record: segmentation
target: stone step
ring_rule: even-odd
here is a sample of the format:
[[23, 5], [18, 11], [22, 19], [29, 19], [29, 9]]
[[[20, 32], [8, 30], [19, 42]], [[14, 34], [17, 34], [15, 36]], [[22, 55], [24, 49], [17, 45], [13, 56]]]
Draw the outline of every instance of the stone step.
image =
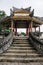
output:
[[6, 53], [35, 53], [37, 51], [33, 50], [16, 50], [12, 49], [14, 50], [10, 49], [6, 51], [8, 52]]
[[20, 48], [24, 47], [28, 47], [26, 48], [31, 47], [31, 45], [27, 45], [23, 46], [19, 45], [20, 46], [12, 44], [10, 47], [22, 47]]
[[16, 36], [16, 38], [14, 35], [14, 41], [16, 39], [20, 39], [18, 40], [23, 39], [28, 39], [30, 37], [28, 36], [23, 36], [25, 37], [20, 36]]
[[0, 65], [43, 65], [43, 62], [36, 62], [38, 63], [34, 62], [26, 63], [27, 62], [20, 63], [22, 62], [0, 62]]
[[12, 55], [10, 54], [7, 55], [7, 54], [0, 55], [0, 57], [11, 57], [20, 58], [24, 57], [22, 58], [30, 58], [34, 57], [32, 58], [41, 57], [39, 58], [43, 57], [41, 54], [34, 54], [36, 55], [30, 54], [26, 54], [26, 53], [21, 55], [21, 54], [16, 55], [18, 54], [15, 55], [14, 52]]
[[13, 44], [10, 46], [17, 47], [15, 46], [20, 47], [29, 47], [31, 45], [27, 44], [22, 44], [24, 45], [20, 44]]
[[20, 45], [14, 44], [11, 46], [16, 47], [29, 47], [29, 45]]
[[28, 49], [30, 50], [26, 49], [27, 50], [23, 49], [25, 50], [20, 49], [14, 50], [16, 49], [9, 49], [6, 51], [19, 51], [17, 52], [22, 51], [28, 52], [29, 50], [31, 52], [36, 50], [33, 49]]
[[17, 43], [26, 44], [30, 42], [13, 42], [13, 44]]
[[24, 39], [20, 40], [12, 40], [15, 42], [28, 42], [28, 40], [22, 40]]
[[12, 47], [11, 45], [10, 49], [13, 49], [18, 50], [16, 49], [22, 50], [20, 49], [25, 50], [35, 49], [31, 47]]
[[21, 58], [9, 57], [0, 57], [0, 62], [43, 62], [43, 57], [39, 58], [41, 57], [33, 58]]
[[9, 49], [2, 54], [0, 54], [0, 62], [26, 62], [24, 63], [29, 62], [43, 62], [43, 56], [40, 54], [36, 53], [36, 51], [29, 43], [27, 39], [29, 38], [25, 37], [15, 37], [15, 39]]
[[32, 53], [27, 53], [29, 52], [25, 53], [9, 53], [11, 52], [7, 53], [8, 52], [1, 54], [0, 55], [1, 56], [5, 55], [9, 55], [20, 56], [27, 55], [25, 56], [29, 55], [27, 56], [37, 56], [38, 54], [38, 56], [42, 54]]
[[13, 39], [16, 40], [28, 40], [28, 38], [22, 38], [24, 39], [21, 38], [19, 39]]
[[20, 45], [24, 46], [27, 45], [31, 45], [29, 44], [23, 44], [17, 43], [19, 44], [11, 44], [14, 45]]
[[6, 53], [8, 54], [4, 54], [0, 55], [0, 57], [9, 57], [20, 58], [34, 58], [41, 57], [39, 58], [43, 57], [41, 54], [34, 54], [36, 53], [30, 54], [25, 54], [27, 53], [23, 54], [25, 53], [20, 54], [14, 53]]
[[25, 48], [23, 49], [27, 48], [28, 49], [30, 47], [30, 48], [34, 48], [30, 46], [29, 45], [29, 47], [19, 47], [21, 46], [16, 47], [11, 45], [10, 48]]

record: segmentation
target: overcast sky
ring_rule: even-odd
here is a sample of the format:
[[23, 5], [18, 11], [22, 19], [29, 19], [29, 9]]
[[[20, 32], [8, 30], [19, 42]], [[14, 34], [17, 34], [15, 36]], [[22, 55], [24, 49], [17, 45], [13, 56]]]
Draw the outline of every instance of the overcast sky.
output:
[[35, 17], [36, 16], [43, 17], [43, 0], [0, 0], [0, 10], [4, 10], [8, 16], [9, 14], [10, 16], [10, 8], [14, 7], [12, 6], [19, 8], [23, 8], [30, 7], [31, 5], [31, 10], [34, 9], [35, 9], [34, 12]]
[[19, 8], [25, 8], [31, 6], [32, 9], [35, 9], [34, 14], [35, 12], [35, 16], [38, 16], [43, 17], [43, 0], [0, 0], [0, 10], [4, 10], [7, 14], [8, 16], [10, 13], [10, 8], [14, 7], [12, 6]]

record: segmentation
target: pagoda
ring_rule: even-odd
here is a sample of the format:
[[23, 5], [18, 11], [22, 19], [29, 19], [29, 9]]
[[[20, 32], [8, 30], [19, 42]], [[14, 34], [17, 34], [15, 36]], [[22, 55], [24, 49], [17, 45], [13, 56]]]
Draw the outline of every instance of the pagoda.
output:
[[4, 18], [1, 20], [0, 21], [0, 25], [1, 23], [4, 27], [8, 28], [7, 27], [13, 30], [15, 35], [17, 34], [17, 28], [26, 28], [26, 35], [30, 34], [28, 33], [31, 32], [32, 32], [32, 28], [35, 28], [35, 32], [36, 32], [36, 28], [39, 27], [39, 33], [40, 31], [40, 25], [43, 24], [43, 21], [42, 21], [38, 18], [34, 16], [34, 8], [31, 12], [31, 7], [18, 9], [19, 8], [12, 7], [14, 8], [10, 9], [10, 16], [8, 16]]

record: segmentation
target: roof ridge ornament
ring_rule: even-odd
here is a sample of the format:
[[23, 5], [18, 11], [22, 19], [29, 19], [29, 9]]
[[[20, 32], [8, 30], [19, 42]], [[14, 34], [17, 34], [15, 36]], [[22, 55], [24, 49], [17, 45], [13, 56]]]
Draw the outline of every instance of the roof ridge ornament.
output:
[[34, 9], [33, 9], [29, 16], [32, 17], [33, 17], [34, 13]]
[[27, 8], [24, 9], [30, 12], [31, 8], [31, 6]]
[[19, 10], [20, 9], [13, 6], [12, 9], [13, 7], [13, 11]]

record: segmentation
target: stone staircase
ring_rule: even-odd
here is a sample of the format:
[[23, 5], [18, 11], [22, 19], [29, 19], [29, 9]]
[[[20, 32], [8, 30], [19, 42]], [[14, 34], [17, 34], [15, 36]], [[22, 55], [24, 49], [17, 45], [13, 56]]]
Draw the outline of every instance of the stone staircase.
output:
[[27, 37], [22, 38], [24, 37], [18, 37], [20, 38], [15, 37], [13, 42], [9, 49], [2, 54], [0, 54], [0, 62], [18, 62], [23, 63], [36, 62], [43, 62], [43, 56], [42, 55], [37, 53], [36, 51], [31, 45], [28, 41], [28, 37]]

